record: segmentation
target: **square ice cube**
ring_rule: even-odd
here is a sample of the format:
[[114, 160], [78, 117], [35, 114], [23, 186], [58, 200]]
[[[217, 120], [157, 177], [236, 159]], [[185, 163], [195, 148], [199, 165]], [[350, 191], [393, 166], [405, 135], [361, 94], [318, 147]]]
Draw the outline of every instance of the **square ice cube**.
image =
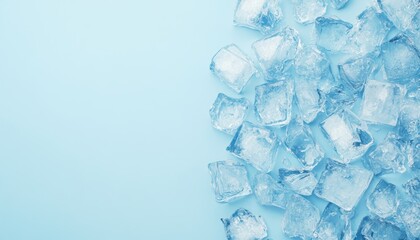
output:
[[294, 61], [295, 69], [296, 74], [306, 78], [311, 79], [315, 81], [322, 78], [331, 77], [330, 63], [326, 55], [318, 49], [313, 47], [304, 46], [301, 48], [299, 48]]
[[322, 17], [318, 17], [315, 22], [316, 38], [316, 42], [319, 47], [328, 51], [335, 53], [340, 52], [348, 40], [348, 36], [349, 32], [353, 25], [347, 22], [343, 21], [339, 19]]
[[216, 198], [216, 202], [230, 202], [248, 195], [252, 193], [250, 185], [248, 181], [247, 170], [243, 165], [222, 161], [221, 161], [208, 164], [208, 168], [210, 172], [212, 183], [213, 188]]
[[229, 97], [222, 93], [219, 93], [209, 112], [211, 119], [212, 126], [216, 129], [227, 133], [233, 135], [240, 126], [244, 120], [249, 106], [249, 101], [245, 98], [233, 98]]
[[278, 184], [274, 178], [268, 174], [264, 173], [260, 173], [255, 176], [253, 188], [254, 193], [258, 201], [261, 205], [272, 206], [278, 207], [284, 209], [286, 206], [286, 196], [291, 193], [287, 190], [282, 185]]
[[362, 57], [357, 58], [353, 59], [350, 59], [343, 63], [338, 65], [338, 69], [340, 80], [346, 82], [350, 86], [357, 92], [361, 92], [363, 90], [365, 83], [372, 72], [374, 64], [374, 58], [375, 54], [369, 54]]
[[374, 80], [370, 80], [366, 82], [363, 96], [362, 105], [361, 115], [361, 119], [368, 121], [372, 123], [380, 123], [389, 125], [394, 126], [396, 125], [400, 109], [402, 99], [405, 93], [405, 88], [400, 85], [387, 82], [382, 82]]
[[295, 18], [298, 23], [305, 24], [313, 23], [317, 17], [323, 16], [326, 12], [327, 8], [327, 3], [323, 0], [292, 0], [292, 1], [294, 8], [294, 12]]
[[296, 54], [296, 52], [301, 43], [297, 31], [291, 28], [285, 28], [277, 33], [273, 35], [254, 42], [252, 46], [257, 57], [265, 77], [269, 81], [274, 81], [282, 79], [283, 75], [284, 77], [288, 71], [293, 64], [293, 60]]
[[261, 240], [265, 239], [268, 235], [268, 230], [266, 225], [262, 217], [253, 215], [250, 211], [245, 209], [241, 208], [234, 212], [230, 218], [221, 219], [224, 225], [226, 235], [228, 240]]
[[420, 237], [420, 222], [419, 218], [420, 214], [420, 204], [416, 202], [407, 201], [399, 205], [398, 211], [398, 215], [400, 220], [401, 220], [410, 236], [414, 239], [419, 239]]
[[251, 78], [256, 73], [256, 69], [251, 61], [235, 44], [231, 44], [219, 50], [212, 59], [210, 66], [210, 70], [220, 79], [228, 86], [236, 92], [240, 93], [244, 87]]
[[268, 83], [260, 85], [255, 88], [255, 112], [259, 121], [263, 124], [269, 126], [283, 126], [289, 123], [291, 118], [291, 114], [293, 95], [293, 83], [289, 81], [279, 81], [272, 83]]
[[331, 115], [325, 120], [321, 124], [322, 129], [324, 134], [330, 141], [333, 145], [338, 154], [342, 157], [338, 160], [344, 163], [347, 163], [354, 159], [358, 158], [364, 155], [364, 154], [373, 143], [373, 139], [370, 133], [368, 132], [366, 124], [358, 119], [355, 115], [348, 110], [342, 110]]
[[414, 177], [416, 178], [411, 179], [406, 183], [403, 186], [406, 191], [413, 199], [414, 200], [420, 203], [420, 178], [418, 177]]
[[413, 19], [419, 11], [419, 0], [376, 0], [380, 8], [385, 14], [394, 24], [398, 28], [403, 31], [409, 28], [412, 23]]
[[338, 10], [344, 8], [349, 1], [350, 0], [330, 0], [331, 5], [336, 9]]
[[318, 81], [314, 81], [311, 79], [307, 79], [303, 77], [295, 76], [295, 86], [299, 86], [295, 88], [296, 103], [299, 109], [301, 117], [304, 122], [309, 123], [313, 121], [319, 113], [324, 109], [325, 99], [324, 95], [318, 86]]
[[317, 184], [317, 180], [312, 172], [305, 170], [297, 170], [279, 169], [279, 183], [293, 191], [301, 195], [308, 196], [312, 195], [312, 193]]
[[408, 239], [405, 231], [401, 229], [396, 225], [388, 221], [377, 218], [373, 218], [369, 216], [365, 216], [361, 222], [355, 239], [359, 240], [363, 239], [376, 240], [404, 240]]
[[351, 211], [356, 205], [368, 187], [373, 176], [372, 172], [364, 168], [356, 166], [338, 163], [330, 160], [322, 173], [317, 186], [314, 191], [315, 195], [321, 198], [333, 203], [347, 211]]
[[242, 159], [253, 166], [258, 170], [262, 172], [270, 172], [273, 168], [275, 163], [274, 161], [274, 157], [277, 151], [278, 145], [277, 138], [273, 131], [265, 127], [255, 125], [249, 122], [245, 121], [242, 125], [237, 131], [230, 144], [226, 150], [230, 152], [237, 157]]
[[321, 218], [314, 233], [314, 239], [319, 240], [348, 240], [344, 237], [350, 232], [351, 228], [350, 220], [351, 214], [342, 210], [337, 206], [335, 204], [329, 203], [325, 208], [321, 216]]
[[268, 33], [272, 31], [277, 27], [283, 16], [280, 6], [279, 0], [239, 0], [235, 12], [234, 17], [234, 21], [237, 25], [246, 27], [257, 30], [263, 33]]
[[399, 203], [397, 190], [395, 185], [387, 182], [381, 179], [376, 186], [374, 190], [369, 196], [366, 204], [370, 212], [382, 218], [386, 218], [391, 216], [396, 213]]

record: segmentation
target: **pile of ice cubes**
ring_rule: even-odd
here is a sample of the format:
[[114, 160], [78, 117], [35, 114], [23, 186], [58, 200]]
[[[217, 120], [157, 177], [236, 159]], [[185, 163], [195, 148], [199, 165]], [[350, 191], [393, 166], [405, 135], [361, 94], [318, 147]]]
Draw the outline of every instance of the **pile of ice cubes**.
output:
[[[239, 97], [232, 97], [220, 92], [210, 110], [211, 122], [214, 128], [232, 136], [232, 140], [226, 150], [236, 157], [230, 160], [214, 162], [208, 165], [216, 201], [223, 203], [230, 202], [253, 195], [261, 205], [279, 208], [279, 224], [282, 218], [283, 233], [291, 238], [304, 239], [393, 239], [420, 239], [420, 47], [420, 0], [374, 0], [372, 6], [360, 13], [354, 25], [335, 17], [324, 17], [328, 7], [345, 10], [347, 4], [358, 4], [354, 0], [307, 0], [291, 0], [296, 22], [314, 25], [315, 44], [304, 43], [296, 30], [283, 24], [282, 0], [239, 0], [234, 15], [234, 24], [261, 32], [265, 36], [251, 44], [255, 56], [251, 57], [234, 44], [223, 47], [214, 55], [209, 69]], [[253, 215], [250, 211], [240, 208], [230, 218], [222, 219], [228, 239], [237, 240], [268, 239], [269, 231], [262, 217]], [[259, 81], [262, 77], [266, 82], [256, 86], [253, 103], [243, 94], [252, 90], [247, 88], [249, 81]], [[361, 204], [368, 209], [369, 215], [361, 216], [357, 210]], [[323, 210], [313, 203], [315, 198], [324, 203]], [[405, 184], [394, 184], [392, 179], [406, 179]], [[336, 65], [330, 59], [338, 56], [340, 60]], [[280, 166], [277, 174], [273, 174], [275, 166]], [[283, 148], [289, 155], [279, 154]]]

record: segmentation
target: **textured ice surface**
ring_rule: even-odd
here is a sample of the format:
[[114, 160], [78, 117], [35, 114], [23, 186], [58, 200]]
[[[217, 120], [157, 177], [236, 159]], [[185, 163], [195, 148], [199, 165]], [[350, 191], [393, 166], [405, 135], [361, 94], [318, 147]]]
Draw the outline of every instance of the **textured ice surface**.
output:
[[411, 142], [407, 143], [407, 144], [405, 147], [406, 155], [407, 153], [408, 164], [413, 171], [418, 175], [416, 176], [420, 176], [420, 138], [417, 138]]
[[397, 122], [398, 117], [402, 100], [405, 93], [405, 88], [399, 84], [395, 84], [387, 82], [382, 82], [374, 80], [370, 80], [366, 82], [363, 96], [362, 105], [361, 115], [361, 119], [374, 123], [380, 123], [395, 126]]
[[246, 27], [257, 30], [263, 33], [267, 33], [273, 31], [278, 25], [283, 16], [280, 6], [279, 0], [239, 0], [235, 12], [234, 17], [234, 21], [237, 25]]
[[359, 226], [359, 228], [355, 240], [404, 240], [408, 239], [406, 233], [401, 229], [397, 226], [387, 221], [377, 218], [366, 216], [362, 221]]
[[230, 218], [221, 219], [224, 225], [226, 234], [228, 240], [260, 240], [265, 239], [268, 235], [268, 230], [266, 225], [262, 217], [253, 215], [250, 211], [246, 210], [247, 209], [240, 208], [232, 214]]
[[398, 193], [395, 185], [387, 182], [381, 179], [374, 189], [374, 191], [368, 196], [366, 204], [370, 212], [382, 218], [386, 218], [391, 216], [396, 213], [399, 203], [398, 197]]
[[330, 65], [326, 55], [320, 51], [316, 48], [307, 46], [304, 46], [298, 50], [296, 57], [294, 61], [295, 67], [295, 72], [299, 75], [315, 81], [319, 79], [331, 76]]
[[409, 28], [412, 23], [413, 19], [419, 10], [420, 4], [418, 0], [376, 0], [380, 8], [385, 14], [394, 24], [397, 27], [402, 30]]
[[412, 238], [416, 238], [416, 239], [420, 238], [420, 205], [419, 203], [407, 201], [407, 202], [402, 203], [398, 209], [398, 215], [407, 230], [407, 231]]
[[334, 146], [336, 151], [341, 157], [340, 161], [347, 163], [352, 160], [362, 156], [373, 143], [373, 139], [370, 133], [368, 132], [366, 124], [360, 121], [354, 114], [347, 110], [343, 110], [333, 114], [321, 123], [322, 131], [331, 142]]
[[354, 54], [359, 55], [364, 55], [373, 51], [377, 47], [381, 45], [388, 33], [392, 26], [392, 24], [386, 17], [383, 13], [378, 13], [373, 7], [367, 9], [358, 16], [358, 21], [351, 31], [350, 36], [348, 50]]
[[250, 185], [248, 181], [247, 170], [243, 165], [221, 161], [208, 164], [208, 168], [210, 172], [212, 183], [213, 189], [216, 197], [216, 201], [221, 202], [229, 202], [234, 200], [248, 195], [252, 193]]
[[275, 81], [281, 79], [285, 76], [287, 72], [293, 64], [293, 60], [295, 57], [297, 50], [300, 45], [300, 39], [295, 29], [289, 28], [285, 28], [274, 35], [268, 37], [254, 42], [252, 46], [255, 52], [267, 81]]
[[236, 132], [237, 128], [241, 125], [245, 118], [247, 110], [249, 106], [248, 100], [244, 98], [233, 98], [229, 97], [222, 93], [219, 93], [209, 112], [211, 119], [211, 123], [214, 128], [232, 135]]
[[210, 66], [210, 70], [229, 87], [238, 93], [240, 93], [249, 80], [256, 72], [256, 70], [251, 61], [236, 45], [232, 44], [219, 50], [212, 59]]
[[343, 209], [350, 212], [358, 202], [368, 187], [373, 176], [373, 173], [364, 168], [351, 165], [346, 165], [339, 163], [330, 160], [322, 174], [314, 191], [315, 195], [335, 204]]
[[285, 187], [277, 183], [277, 182], [273, 177], [269, 175], [264, 173], [260, 173], [255, 176], [254, 183], [253, 187], [254, 193], [258, 201], [262, 205], [273, 206], [278, 207], [284, 209], [286, 206], [286, 196], [291, 193], [285, 189]]
[[319, 240], [347, 240], [345, 237], [347, 236], [351, 226], [350, 221], [351, 214], [342, 210], [337, 206], [335, 204], [329, 203], [325, 208], [321, 216], [321, 218], [314, 233], [314, 239]]
[[395, 172], [404, 173], [406, 170], [405, 165], [406, 159], [405, 155], [401, 150], [401, 145], [399, 141], [393, 135], [389, 135], [385, 140], [377, 145], [369, 155], [364, 158], [365, 165], [370, 169], [376, 174]]
[[353, 25], [347, 22], [343, 21], [339, 19], [322, 17], [318, 17], [315, 22], [316, 38], [316, 42], [319, 47], [328, 51], [337, 52], [341, 51], [344, 46], [348, 40], [348, 34]]
[[230, 152], [234, 155], [242, 159], [253, 166], [258, 170], [264, 172], [268, 172], [272, 170], [274, 166], [274, 156], [277, 150], [278, 144], [277, 138], [274, 133], [270, 129], [260, 126], [255, 125], [249, 122], [245, 121], [236, 133], [227, 149]]
[[284, 141], [286, 146], [300, 161], [305, 168], [311, 169], [318, 164], [324, 155], [319, 146], [315, 141], [312, 135], [310, 128], [306, 125], [298, 118], [294, 118], [289, 124], [286, 129], [286, 137]]
[[350, 86], [357, 92], [361, 92], [363, 90], [365, 83], [372, 72], [373, 67], [374, 63], [374, 54], [368, 54], [368, 55], [361, 57], [353, 59], [348, 60], [342, 64], [338, 65], [339, 75], [341, 80], [345, 82]]
[[320, 214], [318, 209], [309, 201], [300, 195], [292, 194], [289, 198], [287, 202], [286, 210], [284, 214], [284, 219], [283, 226], [285, 234], [291, 237], [299, 237], [305, 239], [312, 237], [314, 231], [320, 218]]
[[415, 84], [407, 86], [407, 93], [402, 105], [401, 112], [400, 112], [397, 124], [397, 133], [398, 137], [404, 142], [408, 142], [420, 138], [420, 83]]
[[306, 24], [313, 23], [317, 17], [323, 16], [326, 12], [327, 8], [327, 5], [324, 0], [292, 0], [292, 1], [294, 5], [294, 11], [295, 17], [297, 22], [304, 24]]
[[298, 171], [300, 170], [295, 170], [279, 169], [279, 183], [280, 183], [296, 193], [303, 195], [308, 196], [312, 195], [312, 193], [317, 184], [317, 180], [312, 172], [306, 170]]
[[325, 101], [323, 94], [318, 87], [318, 81], [314, 81], [313, 79], [307, 79], [303, 77], [299, 77], [295, 76], [295, 86], [299, 86], [295, 88], [295, 94], [297, 102], [297, 105], [299, 109], [302, 120], [308, 123], [312, 122], [316, 117], [323, 109]]
[[255, 110], [258, 120], [263, 124], [269, 126], [282, 126], [288, 124], [291, 118], [292, 103], [293, 97], [293, 82], [289, 81], [279, 81], [272, 83], [268, 83], [260, 85], [255, 88]]
[[420, 77], [420, 58], [418, 50], [414, 46], [410, 39], [403, 35], [399, 35], [387, 42], [382, 45], [381, 50], [382, 57], [385, 71], [388, 79], [392, 81], [401, 82], [405, 82], [411, 78], [417, 78], [417, 82]]
[[410, 179], [407, 183], [404, 184], [404, 188], [409, 195], [416, 201], [419, 203], [420, 203], [420, 181], [419, 177], [415, 177], [417, 178]]
[[336, 9], [340, 9], [344, 8], [349, 0], [330, 0], [331, 5]]
[[325, 100], [325, 112], [328, 116], [329, 115], [344, 108], [351, 108], [352, 104], [354, 103], [356, 99], [355, 100], [354, 92], [350, 91], [347, 87], [342, 84], [339, 85], [335, 86], [332, 87], [326, 95]]

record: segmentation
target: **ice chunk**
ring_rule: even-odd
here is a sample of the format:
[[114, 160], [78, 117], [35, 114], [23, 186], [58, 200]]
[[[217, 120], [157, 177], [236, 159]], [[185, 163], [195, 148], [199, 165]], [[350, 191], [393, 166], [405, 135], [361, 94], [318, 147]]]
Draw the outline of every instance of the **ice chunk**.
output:
[[366, 124], [362, 122], [352, 113], [348, 110], [342, 110], [330, 116], [325, 120], [321, 124], [323, 132], [327, 138], [331, 141], [334, 146], [336, 151], [342, 158], [337, 160], [347, 163], [352, 160], [362, 156], [373, 143], [373, 139], [370, 133], [368, 132]]
[[339, 111], [344, 108], [350, 108], [356, 100], [354, 95], [353, 92], [349, 91], [343, 84], [339, 84], [339, 85], [332, 87], [326, 95], [325, 100], [326, 98], [325, 105], [325, 112], [328, 116], [329, 115], [335, 112]]
[[339, 19], [322, 17], [318, 17], [315, 22], [316, 38], [316, 42], [319, 47], [328, 51], [337, 52], [341, 51], [344, 46], [348, 40], [348, 34], [353, 25], [347, 22], [343, 21]]
[[418, 0], [376, 0], [380, 8], [385, 14], [394, 24], [397, 27], [401, 30], [405, 30], [409, 28], [412, 23], [413, 19], [419, 10], [420, 4]]
[[237, 128], [241, 125], [245, 118], [247, 110], [249, 106], [249, 101], [245, 98], [233, 98], [229, 97], [222, 93], [219, 93], [209, 112], [211, 119], [211, 123], [214, 128], [232, 135], [236, 132]]
[[361, 119], [375, 123], [380, 123], [395, 126], [397, 122], [402, 99], [405, 93], [405, 88], [400, 85], [387, 82], [382, 82], [374, 80], [368, 80], [365, 86], [363, 98], [362, 102]]
[[312, 195], [312, 193], [317, 183], [317, 180], [312, 172], [305, 170], [295, 170], [279, 169], [279, 183], [285, 186], [295, 192], [302, 195], [308, 196]]
[[267, 33], [273, 31], [277, 27], [283, 16], [280, 6], [279, 0], [239, 0], [235, 12], [234, 17], [234, 21], [237, 25], [246, 27], [257, 30], [263, 33]]
[[404, 240], [408, 239], [406, 233], [401, 229], [397, 226], [387, 221], [377, 218], [373, 218], [367, 215], [362, 221], [359, 226], [358, 232], [357, 233], [356, 240], [362, 240], [366, 239], [373, 240]]
[[286, 196], [291, 193], [282, 186], [283, 185], [278, 184], [274, 178], [269, 175], [264, 173], [260, 173], [255, 176], [254, 185], [253, 187], [254, 193], [259, 203], [263, 205], [272, 206], [278, 207], [284, 209], [286, 206]]
[[306, 24], [313, 23], [317, 17], [323, 16], [326, 12], [327, 8], [327, 5], [324, 0], [292, 0], [292, 1], [294, 5], [294, 11], [295, 17], [297, 22], [304, 24]]
[[372, 152], [367, 156], [363, 159], [366, 166], [370, 169], [376, 174], [380, 174], [394, 172], [404, 173], [406, 170], [405, 165], [406, 159], [404, 154], [401, 150], [400, 142], [395, 137], [395, 136], [391, 134], [382, 142], [376, 146]]
[[245, 121], [242, 125], [237, 131], [230, 144], [227, 148], [227, 151], [231, 152], [234, 155], [242, 159], [253, 166], [258, 170], [264, 172], [268, 172], [272, 170], [275, 164], [274, 160], [274, 156], [277, 150], [278, 144], [277, 138], [275, 134], [270, 129], [252, 124], [252, 123]]
[[413, 78], [420, 78], [420, 54], [411, 41], [407, 37], [403, 35], [399, 35], [387, 42], [382, 45], [381, 50], [382, 57], [385, 71], [387, 75], [388, 80], [396, 82], [405, 82]]
[[322, 78], [331, 77], [331, 73], [330, 66], [329, 62], [325, 54], [320, 51], [316, 48], [307, 46], [303, 46], [305, 47], [300, 48], [297, 54], [294, 63], [295, 67], [295, 71], [299, 76], [305, 77], [314, 81]]
[[368, 54], [368, 55], [361, 57], [353, 59], [348, 60], [342, 64], [338, 65], [339, 75], [341, 80], [345, 82], [350, 86], [357, 92], [361, 92], [363, 89], [366, 81], [369, 76], [372, 72], [374, 63], [374, 54]]
[[285, 28], [276, 34], [260, 40], [254, 42], [252, 46], [255, 52], [267, 81], [274, 81], [282, 79], [286, 74], [290, 68], [293, 64], [293, 60], [295, 57], [297, 50], [300, 45], [300, 39], [295, 29], [289, 28]]
[[410, 236], [417, 239], [420, 238], [420, 205], [419, 203], [407, 201], [407, 202], [402, 203], [398, 209], [398, 213], [399, 217], [403, 223], [408, 232]]
[[407, 152], [408, 163], [410, 167], [417, 175], [418, 176], [420, 176], [420, 138], [416, 138], [411, 142], [406, 144], [405, 148], [406, 154]]
[[405, 182], [404, 187], [406, 191], [413, 199], [419, 203], [420, 203], [420, 180], [417, 176], [416, 178], [410, 179], [406, 184]]
[[229, 87], [239, 94], [250, 79], [256, 73], [256, 69], [250, 59], [235, 45], [231, 44], [219, 50], [214, 56], [210, 65], [210, 70]]
[[324, 155], [319, 146], [315, 141], [312, 135], [310, 128], [306, 125], [298, 118], [294, 118], [289, 124], [286, 129], [286, 137], [284, 141], [287, 148], [298, 158], [305, 168], [311, 169], [317, 165]]
[[285, 234], [291, 237], [306, 239], [312, 237], [314, 231], [320, 218], [320, 214], [318, 209], [312, 203], [306, 199], [296, 194], [292, 194], [289, 198], [287, 202], [287, 206], [284, 215], [284, 219], [283, 226]]
[[342, 210], [337, 206], [335, 204], [329, 203], [325, 208], [321, 216], [321, 220], [320, 220], [314, 233], [314, 239], [319, 240], [338, 240], [345, 239], [346, 234], [347, 234], [351, 227], [350, 222], [351, 214]]
[[362, 12], [358, 17], [358, 21], [350, 33], [349, 45], [347, 51], [360, 55], [365, 55], [373, 51], [377, 47], [381, 45], [390, 29], [392, 28], [392, 24], [386, 17], [383, 13], [379, 13], [372, 7]]
[[262, 217], [253, 215], [250, 211], [245, 209], [241, 208], [234, 212], [230, 218], [221, 219], [222, 223], [223, 222], [226, 234], [228, 240], [261, 240], [265, 239], [268, 235], [268, 230], [266, 225]]
[[323, 109], [325, 101], [324, 95], [318, 87], [318, 81], [315, 81], [301, 77], [295, 76], [295, 86], [299, 86], [295, 90], [295, 94], [297, 102], [298, 107], [301, 115], [302, 120], [308, 123], [312, 122], [316, 117]]
[[373, 176], [371, 172], [364, 168], [351, 165], [346, 165], [339, 163], [330, 160], [322, 173], [317, 186], [314, 191], [315, 195], [321, 198], [333, 203], [347, 211], [351, 211], [358, 202], [368, 187]]
[[247, 172], [246, 168], [242, 165], [234, 163], [230, 163], [223, 161], [219, 161], [208, 164], [208, 168], [210, 172], [212, 183], [213, 189], [216, 197], [216, 201], [221, 202], [230, 202], [237, 199], [251, 194], [251, 188], [248, 179]]
[[420, 138], [420, 100], [412, 99], [407, 99], [403, 102], [397, 123], [397, 129], [398, 137], [404, 142], [408, 142], [418, 138]]
[[282, 126], [288, 124], [291, 118], [291, 114], [293, 95], [293, 83], [290, 81], [279, 81], [272, 83], [268, 83], [260, 85], [255, 88], [255, 110], [258, 120], [263, 124], [269, 126]]
[[349, 1], [350, 0], [330, 0], [331, 5], [336, 9], [338, 10], [344, 8]]
[[381, 179], [376, 186], [374, 190], [369, 196], [366, 204], [370, 212], [382, 218], [386, 218], [391, 216], [396, 213], [399, 203], [398, 197], [398, 193], [395, 185], [387, 182]]

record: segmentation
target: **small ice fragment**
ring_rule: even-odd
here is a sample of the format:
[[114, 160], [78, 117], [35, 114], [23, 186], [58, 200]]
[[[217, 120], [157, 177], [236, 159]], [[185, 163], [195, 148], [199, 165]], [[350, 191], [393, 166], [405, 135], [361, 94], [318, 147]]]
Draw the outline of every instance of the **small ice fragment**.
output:
[[407, 236], [405, 232], [397, 226], [390, 222], [377, 218], [373, 218], [369, 216], [365, 216], [359, 226], [358, 232], [357, 233], [356, 240], [361, 240], [365, 239], [372, 240], [408, 240]]
[[244, 87], [251, 78], [256, 73], [256, 69], [251, 61], [235, 44], [231, 44], [219, 50], [212, 59], [210, 66], [210, 70], [220, 79], [228, 86], [236, 92], [240, 93]]
[[317, 180], [312, 172], [305, 170], [295, 170], [279, 169], [279, 183], [285, 186], [291, 190], [301, 195], [308, 196], [312, 195], [312, 193], [317, 184]]
[[263, 124], [269, 126], [283, 126], [289, 123], [291, 116], [292, 105], [293, 95], [293, 83], [289, 81], [279, 81], [272, 83], [268, 83], [260, 85], [255, 88], [255, 110], [258, 120]]
[[261, 205], [272, 206], [278, 207], [284, 209], [286, 206], [286, 197], [289, 191], [285, 189], [282, 185], [278, 184], [274, 178], [269, 175], [264, 173], [260, 173], [255, 176], [253, 189], [256, 197], [258, 201]]
[[314, 192], [317, 196], [335, 204], [343, 209], [347, 211], [351, 211], [359, 201], [362, 196], [368, 187], [373, 176], [373, 173], [364, 168], [351, 165], [346, 165], [336, 162], [330, 160], [322, 173]]
[[419, 203], [420, 203], [420, 181], [419, 177], [414, 177], [416, 178], [411, 179], [406, 183], [403, 186], [406, 191], [413, 199]]
[[398, 209], [398, 215], [401, 220], [406, 228], [409, 235], [416, 239], [420, 238], [420, 204], [416, 202], [413, 202], [407, 201], [403, 203], [402, 203]]
[[331, 5], [336, 9], [338, 10], [344, 8], [349, 1], [350, 0], [330, 0]]
[[239, 0], [235, 12], [234, 17], [234, 21], [238, 26], [242, 26], [257, 30], [263, 33], [267, 33], [271, 32], [276, 29], [283, 16], [280, 6], [279, 0]]
[[315, 22], [316, 38], [316, 42], [319, 47], [328, 51], [334, 52], [335, 53], [340, 52], [348, 40], [348, 34], [353, 25], [347, 22], [343, 21], [339, 19], [322, 17], [318, 17]]
[[234, 200], [238, 199], [251, 194], [251, 189], [250, 185], [248, 181], [247, 171], [245, 167], [240, 164], [230, 163], [223, 161], [219, 161], [208, 164], [208, 168], [210, 172], [212, 183], [213, 188], [216, 198], [216, 202], [230, 202]]
[[222, 93], [219, 93], [209, 112], [211, 119], [212, 126], [216, 129], [227, 133], [233, 135], [242, 123], [244, 121], [249, 104], [248, 100], [245, 98], [233, 98], [229, 97]]
[[294, 7], [294, 12], [296, 20], [299, 23], [306, 24], [313, 23], [317, 17], [323, 16], [326, 12], [327, 8], [327, 5], [324, 0], [292, 0]]
[[250, 211], [245, 209], [241, 208], [234, 212], [230, 218], [222, 218], [221, 220], [224, 225], [226, 235], [228, 240], [261, 240], [265, 239], [268, 235], [268, 230], [266, 225], [262, 217], [253, 215]]
[[370, 212], [382, 218], [386, 218], [391, 216], [396, 213], [399, 203], [398, 197], [398, 193], [395, 185], [387, 182], [381, 179], [376, 186], [374, 190], [369, 196], [366, 204]]
[[321, 216], [321, 220], [320, 220], [314, 233], [314, 239], [319, 240], [339, 240], [344, 239], [345, 236], [350, 227], [350, 222], [351, 214], [340, 209], [339, 207], [332, 203], [329, 203], [325, 208]]
[[237, 131], [232, 140], [230, 144], [226, 150], [230, 152], [237, 157], [242, 159], [253, 166], [258, 170], [262, 172], [270, 172], [273, 168], [275, 163], [274, 160], [274, 156], [277, 150], [278, 144], [277, 138], [273, 131], [265, 127], [255, 125], [249, 122], [245, 121], [242, 125]]

